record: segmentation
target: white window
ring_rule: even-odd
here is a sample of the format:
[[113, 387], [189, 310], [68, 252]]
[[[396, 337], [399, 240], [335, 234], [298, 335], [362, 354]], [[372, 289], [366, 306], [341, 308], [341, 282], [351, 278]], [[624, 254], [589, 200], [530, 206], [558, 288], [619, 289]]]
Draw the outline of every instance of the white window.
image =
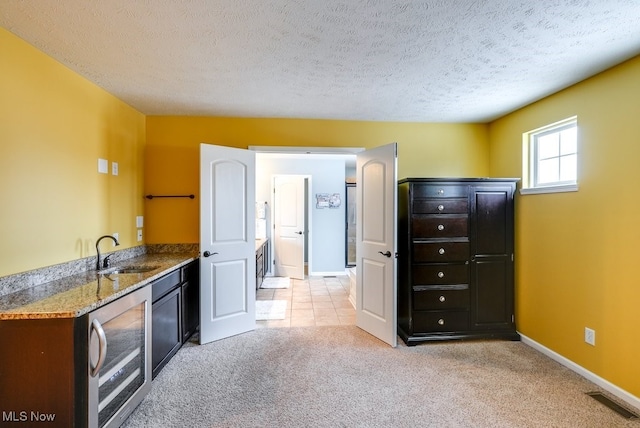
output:
[[577, 118], [573, 117], [523, 134], [523, 150], [524, 156], [523, 167], [524, 173], [522, 194], [577, 191], [578, 137]]

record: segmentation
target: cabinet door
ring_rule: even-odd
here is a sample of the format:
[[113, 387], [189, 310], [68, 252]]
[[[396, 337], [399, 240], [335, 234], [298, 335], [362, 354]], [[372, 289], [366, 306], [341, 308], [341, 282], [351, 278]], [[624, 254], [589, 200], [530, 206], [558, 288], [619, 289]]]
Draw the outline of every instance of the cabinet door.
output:
[[199, 285], [189, 282], [182, 283], [182, 342], [184, 343], [191, 337], [198, 327], [199, 321], [199, 301], [198, 297], [199, 291]]
[[[34, 426], [59, 427], [87, 426], [87, 408], [86, 397], [75, 397], [75, 385], [86, 385], [88, 362], [86, 316], [79, 318], [61, 318], [26, 320], [0, 320], [0, 418], [0, 426], [21, 427]], [[37, 411], [41, 414], [52, 416], [51, 422], [36, 423], [30, 424], [26, 418], [32, 411]]]
[[486, 186], [473, 188], [471, 195], [471, 233], [470, 240], [472, 241], [471, 254], [486, 256], [510, 256], [513, 251], [513, 187], [508, 186]]
[[471, 328], [479, 330], [513, 329], [513, 298], [513, 200], [514, 184], [473, 186], [471, 193], [471, 232], [470, 241], [471, 263]]
[[513, 304], [512, 265], [509, 261], [496, 259], [487, 259], [473, 262], [474, 289], [473, 298], [473, 329], [495, 329], [508, 328], [512, 327]]
[[196, 261], [184, 268], [184, 281], [182, 285], [182, 340], [184, 344], [197, 329], [199, 325], [199, 306], [200, 302], [199, 295], [199, 268], [198, 261]]
[[152, 305], [152, 362], [153, 378], [179, 349], [182, 345], [181, 312], [181, 289], [179, 286]]

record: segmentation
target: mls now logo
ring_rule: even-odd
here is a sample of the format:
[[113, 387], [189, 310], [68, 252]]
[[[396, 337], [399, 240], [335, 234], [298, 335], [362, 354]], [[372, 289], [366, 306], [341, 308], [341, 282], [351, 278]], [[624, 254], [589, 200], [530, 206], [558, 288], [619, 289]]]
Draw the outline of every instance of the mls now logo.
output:
[[2, 422], [54, 422], [56, 414], [52, 413], [42, 413], [38, 411], [2, 411]]

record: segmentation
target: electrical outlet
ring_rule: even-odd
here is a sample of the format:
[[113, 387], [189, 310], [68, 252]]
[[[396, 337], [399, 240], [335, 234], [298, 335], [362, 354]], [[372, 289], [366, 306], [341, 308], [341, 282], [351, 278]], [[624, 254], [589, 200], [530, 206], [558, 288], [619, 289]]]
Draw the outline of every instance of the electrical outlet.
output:
[[118, 175], [119, 167], [117, 162], [112, 162], [112, 174], [113, 176], [117, 176]]
[[137, 240], [138, 242], [142, 241], [142, 229], [138, 229], [137, 232]]
[[[115, 232], [117, 233], [113, 233], [112, 235], [115, 239], [119, 241], [119, 233]], [[113, 242], [113, 246], [115, 247], [116, 246], [115, 242]]]
[[584, 332], [585, 337], [584, 338], [585, 342], [593, 346], [595, 346], [595, 330], [585, 327], [585, 334]]

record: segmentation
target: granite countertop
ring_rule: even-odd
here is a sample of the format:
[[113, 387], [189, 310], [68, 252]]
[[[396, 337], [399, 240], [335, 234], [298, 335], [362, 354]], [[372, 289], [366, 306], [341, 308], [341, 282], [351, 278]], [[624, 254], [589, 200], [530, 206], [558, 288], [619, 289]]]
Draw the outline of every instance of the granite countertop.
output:
[[113, 265], [112, 269], [118, 266], [138, 265], [147, 266], [156, 266], [158, 267], [145, 273], [125, 274], [99, 274], [94, 270], [56, 280], [19, 291], [0, 297], [0, 320], [17, 319], [70, 318], [81, 316], [135, 290], [140, 288], [172, 271], [197, 259], [197, 254], [189, 253], [160, 253], [158, 254], [148, 254], [128, 259]]

